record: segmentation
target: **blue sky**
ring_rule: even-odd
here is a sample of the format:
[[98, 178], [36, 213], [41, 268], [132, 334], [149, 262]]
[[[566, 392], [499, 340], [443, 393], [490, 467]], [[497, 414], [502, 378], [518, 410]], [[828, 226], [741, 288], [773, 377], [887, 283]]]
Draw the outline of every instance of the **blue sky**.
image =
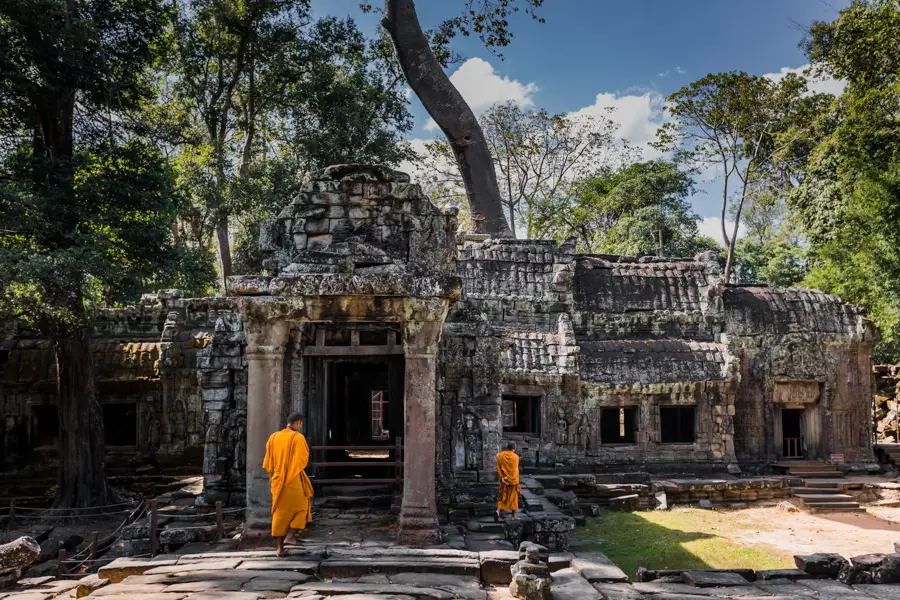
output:
[[[621, 123], [620, 135], [639, 145], [647, 142], [663, 118], [662, 97], [709, 73], [737, 69], [764, 76], [802, 67], [808, 62], [798, 44], [813, 20], [832, 20], [850, 0], [547, 0], [541, 14], [547, 21], [541, 25], [521, 14], [510, 23], [515, 36], [502, 61], [485, 49], [477, 38], [457, 38], [453, 47], [466, 61], [451, 68], [452, 78], [477, 113], [495, 102], [510, 100], [552, 112], [589, 112], [608, 106], [615, 106], [615, 119]], [[352, 15], [365, 32], [374, 36], [379, 25], [377, 16], [361, 14], [357, 0], [312, 0], [316, 15]], [[420, 0], [417, 4], [420, 20], [425, 28], [438, 23], [463, 5], [462, 0]], [[715, 231], [717, 224], [710, 221], [719, 211], [715, 184], [707, 183], [693, 199], [695, 212], [707, 219], [704, 229]], [[416, 122], [410, 138], [429, 139], [440, 133], [426, 128], [429, 116], [414, 98], [411, 107]], [[822, 82], [820, 89], [828, 91], [841, 89], [833, 82]]]

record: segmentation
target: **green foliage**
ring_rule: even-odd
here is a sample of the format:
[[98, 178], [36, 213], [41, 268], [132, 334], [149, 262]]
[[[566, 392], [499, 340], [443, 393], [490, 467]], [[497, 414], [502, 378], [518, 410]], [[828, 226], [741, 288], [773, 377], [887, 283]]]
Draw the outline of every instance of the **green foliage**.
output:
[[848, 83], [846, 91], [833, 108], [833, 126], [811, 153], [805, 179], [791, 196], [791, 205], [809, 240], [809, 273], [806, 282], [865, 306], [882, 333], [882, 341], [876, 349], [876, 360], [900, 361], [900, 127], [896, 124], [900, 110], [900, 49], [896, 43], [900, 36], [900, 7], [893, 1], [857, 2], [843, 10], [834, 23], [817, 23], [812, 26], [806, 48], [816, 70], [845, 79]]
[[[494, 165], [505, 210], [514, 233], [520, 229], [528, 238], [545, 237], [547, 224], [569, 210], [567, 190], [572, 180], [588, 176], [599, 168], [610, 168], [629, 162], [635, 153], [624, 141], [616, 138], [617, 124], [610, 119], [608, 114], [576, 117], [549, 113], [545, 110], [522, 108], [511, 101], [493, 106], [479, 118]], [[422, 169], [420, 179], [435, 201], [457, 206], [464, 217], [468, 216], [465, 188], [450, 145], [446, 141], [439, 140], [426, 143], [424, 156], [419, 157]]]
[[83, 327], [93, 309], [135, 301], [142, 293], [166, 287], [181, 287], [198, 295], [209, 291], [212, 273], [209, 253], [172, 244], [171, 224], [180, 208], [171, 167], [156, 150], [137, 139], [117, 146], [105, 145], [79, 151], [75, 156], [74, 227], [70, 232], [58, 231], [57, 198], [34, 189], [32, 177], [34, 160], [28, 151], [15, 152], [0, 168], [0, 220], [5, 224], [0, 236], [0, 314], [47, 335], [62, 335]]
[[260, 220], [278, 212], [310, 173], [327, 165], [348, 162], [397, 163], [412, 156], [400, 136], [412, 127], [401, 76], [385, 39], [368, 42], [350, 19], [328, 18], [312, 22], [306, 0], [256, 0], [246, 3], [222, 3], [215, 0], [185, 0], [177, 1], [168, 44], [158, 63], [157, 85], [162, 101], [145, 107], [145, 115], [157, 140], [169, 147], [175, 159], [179, 182], [192, 207], [177, 224], [180, 236], [198, 248], [218, 247], [222, 276], [232, 274], [230, 231], [237, 230], [235, 261], [238, 272], [259, 272], [262, 268], [254, 245]]
[[[722, 181], [722, 239], [728, 250], [724, 275], [726, 281], [730, 280], [736, 261], [735, 251], [742, 213], [753, 190], [778, 177], [784, 177], [784, 172], [775, 172], [772, 167], [776, 153], [784, 151], [778, 135], [796, 124], [797, 115], [809, 110], [805, 99], [806, 81], [797, 75], [788, 75], [779, 82], [741, 72], [728, 72], [709, 75], [684, 87], [670, 96], [667, 110], [673, 118], [658, 131], [657, 147], [676, 151], [676, 162], [695, 169], [715, 168]], [[731, 232], [726, 231], [724, 221], [729, 212], [735, 224]], [[794, 143], [795, 152], [800, 153], [800, 144]]]
[[714, 241], [698, 234], [697, 224], [700, 218], [691, 211], [688, 199], [693, 189], [691, 176], [679, 170], [672, 162], [652, 161], [633, 164], [619, 170], [605, 170], [593, 176], [577, 180], [572, 184], [566, 210], [556, 211], [542, 221], [542, 226], [549, 235], [559, 240], [575, 236], [580, 251], [635, 256], [650, 255], [673, 256], [692, 256], [701, 251], [720, 249]]
[[145, 290], [176, 284], [203, 292], [209, 280], [208, 256], [173, 244], [170, 225], [180, 208], [171, 167], [154, 146], [135, 136], [129, 126], [131, 112], [144, 102], [152, 89], [146, 71], [158, 47], [167, 9], [156, 0], [124, 0], [120, 2], [44, 0], [12, 0], [0, 6], [0, 107], [5, 145], [0, 161], [0, 309], [5, 317], [57, 338], [88, 327], [92, 309], [135, 299]]

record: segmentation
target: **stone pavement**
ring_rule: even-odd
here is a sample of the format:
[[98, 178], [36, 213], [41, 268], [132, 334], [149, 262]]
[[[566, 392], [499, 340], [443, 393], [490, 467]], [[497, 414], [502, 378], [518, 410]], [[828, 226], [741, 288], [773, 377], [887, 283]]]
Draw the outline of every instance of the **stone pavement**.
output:
[[[85, 597], [110, 600], [257, 600], [299, 598], [307, 600], [508, 600], [509, 566], [518, 560], [518, 552], [506, 551], [472, 552], [440, 548], [421, 550], [388, 545], [339, 543], [331, 545], [311, 545], [289, 550], [287, 557], [278, 560], [272, 551], [237, 551], [176, 556], [164, 555], [151, 559], [118, 559], [95, 574], [76, 581], [47, 579], [26, 581], [19, 591], [0, 592], [0, 600], [44, 600]], [[599, 552], [552, 553], [549, 562], [553, 575], [552, 600], [713, 600], [718, 598], [784, 600], [900, 600], [900, 585], [845, 585], [830, 579], [802, 579], [809, 576], [799, 570], [765, 571], [755, 573], [751, 570], [654, 572], [653, 581], [627, 583], [627, 576]]]

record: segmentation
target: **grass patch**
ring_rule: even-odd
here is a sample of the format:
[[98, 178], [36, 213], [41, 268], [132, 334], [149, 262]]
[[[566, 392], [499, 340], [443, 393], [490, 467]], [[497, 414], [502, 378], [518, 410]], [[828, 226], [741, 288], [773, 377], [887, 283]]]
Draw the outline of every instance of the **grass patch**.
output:
[[586, 527], [578, 531], [578, 539], [598, 541], [592, 549], [602, 551], [632, 578], [640, 566], [652, 569], [730, 568], [773, 569], [795, 567], [790, 553], [766, 545], [741, 543], [741, 533], [749, 531], [731, 512], [688, 508], [677, 508], [669, 511], [621, 512], [606, 511], [600, 518], [589, 518]]

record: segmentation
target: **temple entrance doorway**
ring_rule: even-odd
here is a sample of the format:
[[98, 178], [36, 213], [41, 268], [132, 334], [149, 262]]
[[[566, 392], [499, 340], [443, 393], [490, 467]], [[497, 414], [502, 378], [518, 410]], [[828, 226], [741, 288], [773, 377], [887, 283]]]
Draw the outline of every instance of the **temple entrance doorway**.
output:
[[387, 356], [318, 358], [312, 361], [321, 384], [315, 397], [310, 399], [309, 407], [317, 426], [310, 436], [312, 472], [320, 484], [351, 485], [355, 483], [391, 483], [401, 477], [402, 445], [404, 425], [404, 363], [402, 355]]
[[782, 456], [786, 459], [801, 459], [805, 456], [803, 435], [804, 423], [804, 409], [793, 409], [781, 408], [782, 432]]

